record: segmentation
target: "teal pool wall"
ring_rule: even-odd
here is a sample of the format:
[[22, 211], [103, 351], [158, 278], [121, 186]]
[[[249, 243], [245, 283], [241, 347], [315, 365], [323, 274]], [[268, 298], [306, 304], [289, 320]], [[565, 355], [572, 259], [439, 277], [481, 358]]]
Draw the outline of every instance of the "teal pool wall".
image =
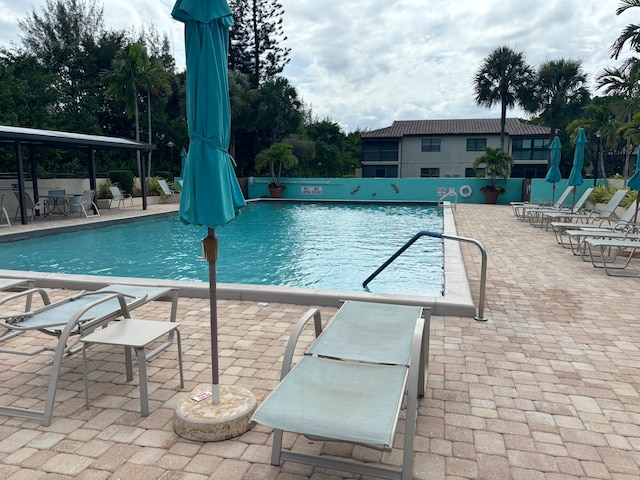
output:
[[[282, 199], [309, 200], [362, 201], [436, 202], [444, 195], [452, 190], [456, 192], [458, 203], [485, 203], [484, 196], [479, 188], [487, 184], [487, 179], [466, 178], [443, 178], [283, 178], [282, 183], [286, 185]], [[508, 204], [513, 201], [522, 201], [523, 179], [511, 179], [497, 182], [506, 188], [506, 193], [498, 197], [498, 204]], [[270, 197], [268, 189], [269, 178], [259, 177], [249, 177], [248, 182], [249, 199]], [[544, 199], [551, 199], [553, 185], [541, 179], [532, 179], [531, 200]], [[562, 180], [556, 187], [556, 200], [567, 187], [567, 180]], [[460, 188], [468, 185], [473, 192], [466, 198], [460, 194]], [[593, 183], [587, 182], [577, 188], [578, 196]], [[453, 196], [446, 199], [453, 202]]]

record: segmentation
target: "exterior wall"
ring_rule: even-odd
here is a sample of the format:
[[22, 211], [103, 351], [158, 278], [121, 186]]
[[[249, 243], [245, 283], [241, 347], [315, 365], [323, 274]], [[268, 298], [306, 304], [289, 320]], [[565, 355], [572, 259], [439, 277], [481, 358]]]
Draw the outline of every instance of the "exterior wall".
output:
[[[287, 187], [283, 193], [282, 199], [313, 201], [353, 201], [410, 202], [436, 202], [444, 195], [452, 190], [457, 193], [457, 203], [485, 203], [484, 195], [480, 192], [480, 188], [488, 183], [486, 179], [470, 178], [446, 178], [401, 178], [397, 179], [369, 178], [286, 178], [281, 180]], [[497, 182], [506, 188], [506, 193], [498, 197], [498, 204], [504, 204], [522, 200], [523, 179], [510, 179]], [[270, 179], [259, 177], [248, 177], [248, 199], [268, 198], [269, 194], [267, 186]], [[542, 179], [532, 179], [531, 199], [552, 199], [552, 185]], [[556, 185], [556, 198], [567, 188], [567, 180], [563, 180]], [[472, 193], [468, 198], [464, 198], [459, 194], [462, 186], [471, 186]], [[590, 186], [587, 182], [577, 188], [576, 199]], [[445, 199], [453, 202], [455, 197]]]
[[[446, 136], [413, 136], [403, 137], [400, 148], [401, 154], [401, 178], [421, 177], [421, 168], [440, 168], [440, 177], [465, 177], [465, 168], [472, 168], [473, 163], [478, 156], [483, 155], [482, 151], [466, 152], [466, 143], [468, 138], [486, 138], [486, 145], [495, 148], [499, 147], [499, 136], [487, 135], [461, 136]], [[441, 139], [441, 152], [421, 152], [422, 140], [428, 138]]]

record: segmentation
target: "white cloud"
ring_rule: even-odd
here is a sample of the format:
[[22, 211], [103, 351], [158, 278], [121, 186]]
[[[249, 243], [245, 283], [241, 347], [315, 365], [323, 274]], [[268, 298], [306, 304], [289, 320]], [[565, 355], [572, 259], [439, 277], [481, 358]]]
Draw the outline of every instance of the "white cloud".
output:
[[[535, 67], [549, 59], [566, 58], [581, 60], [591, 82], [602, 68], [620, 64], [609, 57], [609, 47], [627, 24], [640, 22], [640, 9], [631, 9], [619, 17], [614, 14], [618, 1], [586, 0], [456, 0], [280, 0], [285, 9], [284, 28], [292, 59], [284, 72], [316, 116], [339, 122], [348, 132], [359, 128], [382, 128], [399, 119], [475, 118], [499, 116], [498, 108], [488, 109], [475, 106], [472, 80], [484, 57], [501, 44], [525, 52], [526, 60]], [[151, 24], [162, 34], [167, 34], [172, 44], [178, 67], [184, 69], [183, 25], [170, 18], [173, 0], [110, 0], [104, 3], [105, 22], [107, 27], [138, 30]], [[46, 0], [0, 0], [0, 46], [20, 41], [17, 20], [25, 17], [33, 7], [39, 12]], [[510, 115], [523, 115], [517, 110]]]

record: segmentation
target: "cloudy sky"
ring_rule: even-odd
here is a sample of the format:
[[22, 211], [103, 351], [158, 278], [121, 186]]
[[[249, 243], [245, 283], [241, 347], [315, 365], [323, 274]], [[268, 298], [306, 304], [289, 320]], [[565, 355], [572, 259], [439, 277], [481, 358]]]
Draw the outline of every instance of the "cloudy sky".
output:
[[[496, 47], [506, 45], [523, 52], [528, 63], [535, 67], [547, 60], [563, 58], [580, 60], [593, 88], [593, 79], [603, 67], [617, 66], [620, 62], [609, 58], [609, 48], [626, 25], [640, 22], [640, 9], [631, 9], [619, 16], [615, 14], [619, 0], [280, 0], [285, 10], [284, 27], [291, 60], [284, 72], [315, 117], [332, 119], [347, 131], [382, 128], [397, 120], [466, 118], [495, 118], [499, 116], [499, 107], [489, 109], [475, 105], [472, 79], [484, 59]], [[170, 18], [173, 0], [109, 0], [104, 2], [104, 15], [107, 28], [128, 28], [136, 31], [151, 24], [162, 34], [166, 33], [172, 44], [179, 68], [184, 68], [183, 26]], [[21, 42], [18, 22], [34, 9], [39, 13], [47, 0], [0, 0], [0, 46]], [[515, 110], [508, 115], [523, 116], [522, 112]]]

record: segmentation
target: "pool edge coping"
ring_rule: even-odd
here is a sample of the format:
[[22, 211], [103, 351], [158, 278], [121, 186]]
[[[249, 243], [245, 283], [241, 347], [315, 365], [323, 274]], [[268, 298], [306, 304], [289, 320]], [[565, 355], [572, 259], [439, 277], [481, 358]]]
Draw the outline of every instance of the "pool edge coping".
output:
[[[383, 303], [418, 305], [430, 308], [432, 315], [470, 317], [474, 317], [476, 312], [471, 293], [466, 269], [459, 242], [451, 240], [444, 240], [444, 293], [442, 297], [388, 294], [342, 290], [331, 290], [278, 286], [217, 283], [217, 299], [222, 300], [229, 300], [282, 303], [338, 307], [345, 300], [356, 300]], [[209, 284], [205, 282], [106, 276], [66, 274], [0, 269], [0, 277], [34, 280], [37, 287], [50, 288], [63, 288], [83, 290], [95, 290], [111, 284], [122, 284], [171, 287], [178, 288], [180, 297], [209, 298]], [[156, 218], [176, 215], [176, 211], [149, 213], [132, 217], [112, 218], [90, 224], [95, 228], [96, 224], [106, 225], [139, 221], [141, 217]], [[444, 233], [455, 236], [457, 232], [451, 205], [443, 207]], [[52, 227], [38, 232], [38, 236], [50, 234], [75, 231], [87, 228], [83, 223], [58, 227]], [[3, 236], [17, 240], [34, 236], [32, 232], [19, 232]]]

